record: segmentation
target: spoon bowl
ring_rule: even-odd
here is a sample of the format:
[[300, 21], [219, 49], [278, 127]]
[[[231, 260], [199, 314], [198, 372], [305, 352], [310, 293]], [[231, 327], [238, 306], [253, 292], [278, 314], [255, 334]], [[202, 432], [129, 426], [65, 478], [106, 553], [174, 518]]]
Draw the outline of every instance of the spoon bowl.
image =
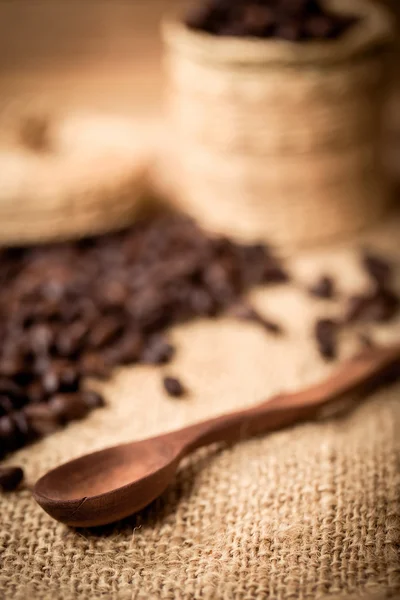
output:
[[117, 446], [96, 452], [76, 459], [62, 465], [43, 476], [37, 483], [34, 490], [34, 498], [50, 516], [71, 526], [96, 526], [108, 523], [111, 513], [114, 520], [118, 520], [140, 510], [149, 504], [163, 492], [173, 478], [179, 462], [179, 454], [168, 441], [160, 438], [151, 440], [145, 440]]

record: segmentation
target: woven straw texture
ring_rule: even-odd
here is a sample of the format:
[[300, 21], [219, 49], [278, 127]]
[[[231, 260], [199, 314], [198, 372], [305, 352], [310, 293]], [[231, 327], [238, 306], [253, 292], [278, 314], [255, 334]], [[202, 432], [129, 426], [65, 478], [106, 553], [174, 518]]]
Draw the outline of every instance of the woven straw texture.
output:
[[[184, 463], [175, 482], [159, 500], [136, 516], [109, 527], [75, 531], [53, 521], [34, 502], [28, 489], [0, 497], [0, 596], [6, 600], [44, 599], [71, 600], [92, 598], [153, 600], [232, 600], [299, 599], [398, 598], [400, 594], [400, 405], [400, 386], [379, 393], [347, 414], [325, 422], [305, 424], [229, 448], [216, 447], [200, 451]], [[178, 347], [177, 361], [167, 369], [181, 377], [191, 392], [188, 400], [169, 400], [161, 392], [161, 370], [143, 367], [122, 370], [105, 389], [110, 406], [10, 458], [7, 462], [25, 466], [29, 485], [47, 469], [65, 460], [108, 445], [152, 435], [253, 403], [279, 391], [299, 388], [323, 377], [334, 368], [321, 362], [309, 334], [315, 317], [337, 311], [330, 303], [306, 298], [300, 287], [323, 271], [336, 273], [343, 292], [357, 291], [368, 285], [352, 248], [342, 248], [299, 257], [290, 264], [300, 285], [253, 292], [253, 301], [259, 309], [278, 320], [288, 329], [284, 338], [271, 338], [254, 326], [225, 319], [216, 322], [200, 321], [176, 329], [172, 336]], [[400, 258], [398, 246], [399, 220], [394, 221], [378, 235], [373, 246]], [[378, 340], [386, 343], [400, 338], [400, 319], [388, 328], [374, 331]], [[341, 360], [352, 354], [357, 346], [354, 334], [341, 340]]]
[[129, 120], [109, 119], [92, 115], [71, 115], [60, 119], [54, 126], [51, 148], [41, 151], [30, 151], [20, 146], [0, 151], [0, 245], [17, 245], [62, 240], [107, 232], [126, 226], [134, 220], [143, 207], [142, 201], [147, 163], [146, 149]]
[[348, 234], [374, 223], [383, 213], [388, 203], [388, 195], [378, 155], [380, 136], [380, 118], [385, 77], [385, 51], [392, 35], [391, 20], [382, 9], [363, 0], [340, 0], [333, 3], [337, 9], [361, 15], [360, 22], [341, 39], [334, 42], [297, 44], [280, 41], [220, 38], [188, 30], [182, 23], [167, 23], [165, 27], [170, 108], [178, 141], [176, 153], [180, 166], [180, 177], [176, 184], [178, 203], [211, 230], [235, 235], [244, 239], [267, 238], [283, 246], [300, 246]]

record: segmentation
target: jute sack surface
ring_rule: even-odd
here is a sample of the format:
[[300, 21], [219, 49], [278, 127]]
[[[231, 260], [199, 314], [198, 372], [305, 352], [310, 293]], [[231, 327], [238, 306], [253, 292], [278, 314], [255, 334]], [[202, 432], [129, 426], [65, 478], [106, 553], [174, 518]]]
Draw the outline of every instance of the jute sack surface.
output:
[[281, 40], [259, 40], [219, 37], [191, 31], [180, 22], [167, 23], [164, 30], [167, 52], [166, 63], [170, 89], [169, 96], [180, 177], [176, 182], [177, 202], [211, 230], [232, 234], [245, 239], [267, 238], [285, 246], [302, 246], [329, 238], [340, 237], [374, 223], [387, 208], [388, 196], [379, 158], [380, 118], [384, 88], [385, 52], [392, 37], [392, 23], [382, 8], [363, 0], [338, 0], [330, 3], [337, 10], [359, 15], [361, 20], [339, 40], [328, 42], [289, 43]]
[[51, 141], [50, 147], [37, 151], [16, 145], [0, 148], [0, 245], [18, 245], [62, 240], [107, 232], [129, 225], [144, 208], [143, 196], [148, 158], [146, 141], [139, 126], [134, 127], [128, 119], [109, 118], [92, 114], [71, 114], [52, 120], [50, 115]]
[[[103, 597], [108, 599], [225, 600], [384, 598], [400, 596], [400, 400], [400, 385], [372, 397], [349, 414], [322, 422], [306, 424], [228, 448], [219, 447], [203, 450], [186, 461], [170, 489], [148, 509], [117, 524], [91, 531], [69, 529], [51, 519], [35, 504], [28, 489], [0, 497], [0, 596], [6, 600], [42, 599], [71, 600]], [[104, 388], [110, 405], [102, 410], [8, 459], [7, 463], [24, 465], [29, 485], [47, 469], [70, 458], [113, 444], [155, 434], [257, 402], [278, 391], [300, 388], [323, 377], [335, 367], [321, 362], [309, 333], [317, 315], [337, 314], [338, 307], [305, 296], [301, 286], [326, 270], [336, 274], [342, 292], [358, 291], [368, 284], [352, 248], [344, 247], [329, 251], [305, 255], [290, 263], [299, 285], [253, 291], [252, 300], [259, 309], [282, 323], [288, 332], [281, 338], [270, 337], [253, 325], [225, 319], [188, 324], [175, 330], [172, 336], [178, 347], [177, 361], [164, 370], [179, 375], [191, 392], [188, 400], [170, 400], [161, 392], [161, 370], [141, 366], [123, 370]], [[399, 218], [373, 237], [374, 247], [400, 259], [398, 244]], [[400, 339], [400, 318], [392, 326], [374, 331], [378, 341], [388, 342]], [[354, 334], [342, 338], [340, 359], [345, 359], [359, 346]]]

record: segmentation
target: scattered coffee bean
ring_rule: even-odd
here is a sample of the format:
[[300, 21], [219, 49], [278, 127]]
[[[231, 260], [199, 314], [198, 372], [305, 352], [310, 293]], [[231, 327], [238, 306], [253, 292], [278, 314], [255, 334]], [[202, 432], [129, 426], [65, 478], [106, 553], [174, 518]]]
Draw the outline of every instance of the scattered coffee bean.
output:
[[318, 298], [329, 299], [334, 298], [336, 294], [335, 287], [335, 283], [332, 277], [324, 275], [313, 285], [309, 289], [310, 294]]
[[153, 335], [148, 341], [141, 355], [141, 360], [143, 363], [159, 365], [168, 363], [172, 358], [174, 354], [175, 350], [173, 346], [169, 344], [164, 336], [160, 335]]
[[283, 333], [283, 329], [280, 325], [273, 321], [261, 315], [252, 307], [245, 303], [238, 303], [233, 306], [229, 312], [231, 315], [239, 319], [249, 321], [257, 324], [264, 328], [266, 331], [275, 335], [279, 335]]
[[50, 405], [46, 402], [35, 404], [31, 404], [25, 407], [24, 412], [26, 418], [32, 430], [37, 437], [42, 437], [54, 432], [59, 428], [60, 424], [56, 414], [55, 414]]
[[170, 376], [166, 376], [163, 380], [163, 384], [164, 388], [169, 396], [174, 397], [181, 397], [186, 394], [185, 389], [179, 379]]
[[337, 322], [332, 319], [319, 319], [315, 325], [315, 335], [319, 351], [322, 357], [328, 360], [336, 359], [337, 353], [337, 340], [339, 327]]
[[19, 486], [23, 479], [24, 475], [22, 468], [18, 467], [0, 467], [0, 488], [4, 491], [13, 491]]
[[54, 414], [59, 420], [60, 422], [64, 424], [70, 421], [83, 419], [88, 414], [89, 410], [89, 406], [80, 394], [66, 394], [64, 395], [58, 395], [54, 397], [49, 401], [49, 405]]
[[386, 289], [392, 282], [392, 266], [389, 261], [382, 257], [368, 251], [366, 251], [362, 257], [362, 263], [364, 268], [374, 283], [380, 288]]
[[371, 349], [375, 347], [376, 347], [376, 345], [372, 337], [369, 335], [365, 333], [360, 333], [358, 337], [361, 347], [365, 349]]
[[385, 289], [378, 289], [371, 293], [369, 292], [364, 295], [358, 295], [351, 297], [348, 301], [348, 305], [345, 314], [344, 323], [365, 322], [376, 322], [381, 323], [388, 322], [394, 318], [398, 312], [400, 304], [400, 298], [392, 291]]
[[82, 392], [82, 399], [88, 407], [89, 409], [100, 408], [98, 407], [103, 407], [105, 406], [105, 402], [103, 396], [102, 396], [98, 393], [94, 391], [88, 391], [90, 390]]

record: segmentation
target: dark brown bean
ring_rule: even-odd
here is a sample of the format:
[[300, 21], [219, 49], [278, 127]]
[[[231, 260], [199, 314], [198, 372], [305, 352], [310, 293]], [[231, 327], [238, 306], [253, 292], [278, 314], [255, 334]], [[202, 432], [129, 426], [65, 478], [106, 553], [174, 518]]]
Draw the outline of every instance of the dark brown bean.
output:
[[360, 333], [358, 337], [361, 347], [364, 348], [368, 349], [376, 347], [376, 345], [372, 337], [369, 335], [365, 333]]
[[266, 317], [261, 315], [253, 308], [249, 305], [245, 303], [236, 303], [231, 309], [229, 313], [233, 316], [241, 320], [246, 320], [262, 326], [266, 331], [275, 335], [279, 335], [283, 333], [283, 328], [277, 323]]
[[82, 393], [82, 399], [88, 407], [89, 409], [93, 409], [103, 407], [105, 406], [105, 402], [103, 396], [97, 392], [88, 390], [83, 392]]
[[4, 467], [0, 466], [0, 488], [4, 491], [13, 491], [19, 486], [22, 481], [24, 477], [24, 473], [21, 467]]
[[3, 455], [16, 449], [18, 445], [16, 424], [10, 416], [4, 416], [0, 418], [0, 455]]
[[186, 391], [179, 379], [169, 376], [163, 377], [163, 385], [165, 390], [169, 396], [174, 397], [181, 397], [185, 395]]
[[101, 379], [105, 379], [109, 377], [110, 373], [110, 370], [105, 361], [104, 357], [98, 354], [93, 352], [89, 352], [83, 356], [80, 362], [80, 367], [83, 374], [88, 377], [93, 377]]
[[334, 278], [326, 275], [322, 275], [320, 279], [315, 282], [309, 289], [309, 293], [317, 298], [330, 299], [334, 298], [336, 294]]
[[25, 407], [24, 413], [29, 425], [37, 436], [41, 437], [54, 432], [59, 428], [59, 420], [49, 404], [43, 402], [36, 404], [31, 404]]
[[58, 395], [54, 397], [49, 401], [49, 405], [54, 414], [61, 423], [66, 423], [70, 421], [83, 419], [89, 412], [89, 407], [80, 394], [66, 394], [64, 395]]
[[89, 345], [95, 349], [97, 349], [109, 343], [117, 337], [123, 331], [123, 325], [121, 320], [110, 316], [102, 319], [97, 323], [89, 333], [88, 340]]
[[173, 346], [169, 343], [163, 335], [153, 335], [149, 340], [142, 353], [141, 354], [141, 362], [151, 364], [164, 364], [169, 362], [172, 358], [174, 354], [175, 350]]
[[337, 353], [337, 340], [339, 327], [337, 322], [332, 319], [328, 319], [324, 318], [317, 321], [315, 325], [315, 336], [317, 343], [318, 349], [322, 357], [328, 360], [336, 359]]
[[362, 265], [375, 284], [380, 288], [386, 288], [391, 284], [392, 274], [392, 266], [388, 260], [369, 251], [365, 251], [362, 257]]

